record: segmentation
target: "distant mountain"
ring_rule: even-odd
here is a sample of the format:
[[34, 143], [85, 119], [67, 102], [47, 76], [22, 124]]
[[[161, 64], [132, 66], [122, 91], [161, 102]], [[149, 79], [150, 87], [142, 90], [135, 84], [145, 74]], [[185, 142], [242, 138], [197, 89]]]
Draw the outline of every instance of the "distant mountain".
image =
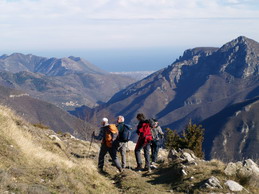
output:
[[32, 96], [55, 104], [56, 105], [65, 109], [72, 109], [77, 106], [86, 105], [90, 107], [93, 107], [100, 103], [108, 101], [112, 95], [135, 81], [134, 79], [124, 76], [110, 74], [104, 71], [84, 60], [78, 57], [72, 57], [59, 59], [55, 58], [47, 58], [30, 55], [25, 55], [17, 53], [10, 55], [4, 55], [0, 57], [0, 85], [25, 91]]
[[67, 132], [83, 139], [90, 139], [90, 136], [95, 129], [94, 126], [75, 117], [71, 115], [65, 111], [57, 107], [52, 104], [39, 100], [30, 97], [27, 93], [15, 90], [0, 86], [0, 104], [10, 107], [17, 112], [17, 114], [29, 122], [36, 124], [42, 124], [51, 128], [56, 132]]
[[30, 54], [26, 55], [19, 53], [15, 53], [13, 54], [0, 56], [0, 70], [9, 71], [15, 73], [23, 71], [27, 71], [37, 73], [41, 73], [45, 75], [52, 76], [62, 76], [71, 73], [79, 72], [88, 73], [96, 73], [103, 74], [107, 73], [85, 60], [79, 57], [75, 57], [71, 56], [67, 58], [60, 58], [62, 59], [54, 58], [48, 58], [36, 56]]
[[258, 152], [259, 146], [259, 97], [257, 97], [252, 99], [236, 104], [230, 106], [224, 109], [218, 113], [207, 119], [201, 123], [206, 130], [205, 133], [205, 140], [204, 145], [205, 153], [207, 158], [217, 158], [223, 160], [237, 161], [246, 158], [259, 158]]
[[153, 73], [155, 72], [153, 71], [133, 71], [131, 72], [111, 72], [111, 74], [122, 75], [124, 75], [132, 78], [138, 81], [139, 80], [140, 80], [148, 76]]
[[181, 131], [190, 118], [197, 123], [215, 114], [228, 106], [257, 96], [259, 93], [256, 89], [259, 85], [258, 77], [259, 55], [259, 43], [243, 36], [227, 43], [220, 48], [197, 48], [186, 50], [183, 55], [171, 65], [154, 73], [147, 77], [131, 85], [114, 95], [106, 104], [95, 109], [91, 112], [78, 108], [73, 114], [83, 117], [88, 116], [89, 121], [108, 114], [111, 117], [122, 114], [126, 117], [127, 122], [135, 123], [137, 122], [135, 118], [137, 113], [142, 112], [149, 117], [155, 117], [159, 119], [161, 126], [168, 127]]

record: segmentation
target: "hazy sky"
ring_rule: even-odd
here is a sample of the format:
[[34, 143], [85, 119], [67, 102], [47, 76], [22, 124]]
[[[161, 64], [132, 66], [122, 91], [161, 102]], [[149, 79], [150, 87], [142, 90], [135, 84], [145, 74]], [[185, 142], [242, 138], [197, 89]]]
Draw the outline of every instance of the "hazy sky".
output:
[[201, 46], [219, 46], [242, 35], [259, 41], [259, 0], [254, 0], [0, 0], [0, 54], [16, 52], [29, 53], [47, 56], [64, 57], [70, 55], [80, 56], [107, 70], [141, 70], [156, 69], [169, 64], [186, 49]]

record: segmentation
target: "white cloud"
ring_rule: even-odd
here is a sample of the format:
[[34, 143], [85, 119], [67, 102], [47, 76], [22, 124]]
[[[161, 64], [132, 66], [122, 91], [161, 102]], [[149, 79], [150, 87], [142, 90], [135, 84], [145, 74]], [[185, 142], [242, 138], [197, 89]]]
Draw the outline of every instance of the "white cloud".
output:
[[[259, 16], [258, 10], [249, 9], [249, 5], [254, 1], [248, 1], [251, 3], [244, 3], [247, 1], [233, 0], [222, 1], [218, 0], [212, 0], [208, 1], [202, 0], [131, 0], [63, 0], [56, 1], [50, 0], [28, 0], [12, 1], [0, 0], [0, 16], [7, 16], [11, 18], [15, 16], [19, 16], [22, 18], [45, 18], [74, 17], [82, 17], [86, 19], [104, 19], [108, 18], [113, 19], [119, 19], [152, 18], [156, 19], [163, 18], [173, 18], [190, 17], [195, 18], [200, 17], [204, 17], [208, 18], [213, 17], [236, 17], [243, 16], [250, 17]], [[239, 3], [239, 6], [229, 5]], [[223, 4], [223, 2], [227, 2], [231, 4]]]
[[50, 47], [58, 49], [64, 47], [68, 48], [119, 47], [162, 46], [186, 44], [193, 44], [197, 42], [196, 46], [200, 46], [199, 43], [208, 42], [225, 41], [226, 37], [234, 37], [239, 34], [247, 35], [259, 39], [257, 32], [258, 30], [259, 10], [257, 1], [253, 0], [72, 0], [17, 0], [10, 1], [4, 0], [0, 0], [0, 37], [3, 39], [0, 46], [1, 49], [8, 48], [40, 48], [47, 49]]

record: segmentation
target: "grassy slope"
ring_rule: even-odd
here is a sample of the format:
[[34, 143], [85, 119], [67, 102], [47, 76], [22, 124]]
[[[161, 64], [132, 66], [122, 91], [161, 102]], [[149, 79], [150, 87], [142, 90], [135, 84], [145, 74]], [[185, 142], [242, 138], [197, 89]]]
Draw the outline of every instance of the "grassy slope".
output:
[[[0, 193], [7, 191], [17, 193], [115, 193], [146, 193], [150, 194], [155, 193], [202, 193], [217, 192], [226, 193], [230, 191], [224, 186], [224, 182], [229, 179], [240, 181], [237, 177], [228, 177], [224, 174], [225, 164], [217, 160], [207, 161], [199, 160], [196, 165], [188, 165], [184, 168], [188, 175], [183, 176], [180, 172], [182, 168], [181, 161], [167, 162], [161, 163], [159, 168], [150, 173], [146, 172], [137, 172], [127, 169], [123, 173], [119, 174], [114, 167], [108, 162], [109, 157], [106, 158], [105, 165], [106, 174], [102, 175], [98, 173], [96, 167], [98, 152], [98, 145], [94, 143], [89, 153], [89, 142], [83, 141], [72, 137], [68, 134], [57, 134], [52, 131], [41, 126], [33, 126], [16, 116], [10, 109], [0, 106]], [[199, 188], [202, 182], [212, 176], [217, 177], [220, 181], [223, 188], [211, 190]], [[134, 151], [127, 152], [130, 167], [135, 167], [135, 162]], [[259, 189], [250, 185], [245, 185], [248, 190], [252, 193], [259, 193]], [[51, 137], [53, 135], [59, 138]], [[163, 154], [165, 159], [166, 153]]]
[[91, 159], [79, 159], [72, 157], [70, 153], [73, 152], [79, 154], [86, 154], [89, 145], [85, 142], [64, 136], [67, 140], [61, 141], [53, 140], [48, 137], [55, 133], [51, 130], [36, 128], [15, 116], [10, 110], [4, 107], [0, 107], [0, 188], [0, 192], [9, 191], [20, 193], [69, 193], [73, 192], [80, 193], [103, 193], [110, 192], [117, 193], [117, 190], [111, 182], [111, 181], [97, 173], [95, 165]]

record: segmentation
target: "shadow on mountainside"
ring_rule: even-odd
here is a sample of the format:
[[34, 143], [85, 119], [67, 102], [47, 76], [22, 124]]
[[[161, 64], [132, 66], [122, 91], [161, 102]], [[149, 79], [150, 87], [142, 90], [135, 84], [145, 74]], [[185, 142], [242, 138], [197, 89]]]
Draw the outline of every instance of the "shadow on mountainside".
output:
[[204, 143], [202, 144], [206, 145], [204, 148], [205, 154], [205, 158], [207, 159], [211, 159], [211, 150], [213, 146], [213, 140], [222, 132], [217, 129], [221, 129], [226, 122], [229, 118], [229, 117], [233, 116], [236, 112], [240, 110], [249, 104], [250, 104], [258, 100], [259, 100], [259, 96], [241, 103], [235, 104], [229, 107], [224, 109], [218, 113], [200, 123], [206, 130], [205, 129]]

